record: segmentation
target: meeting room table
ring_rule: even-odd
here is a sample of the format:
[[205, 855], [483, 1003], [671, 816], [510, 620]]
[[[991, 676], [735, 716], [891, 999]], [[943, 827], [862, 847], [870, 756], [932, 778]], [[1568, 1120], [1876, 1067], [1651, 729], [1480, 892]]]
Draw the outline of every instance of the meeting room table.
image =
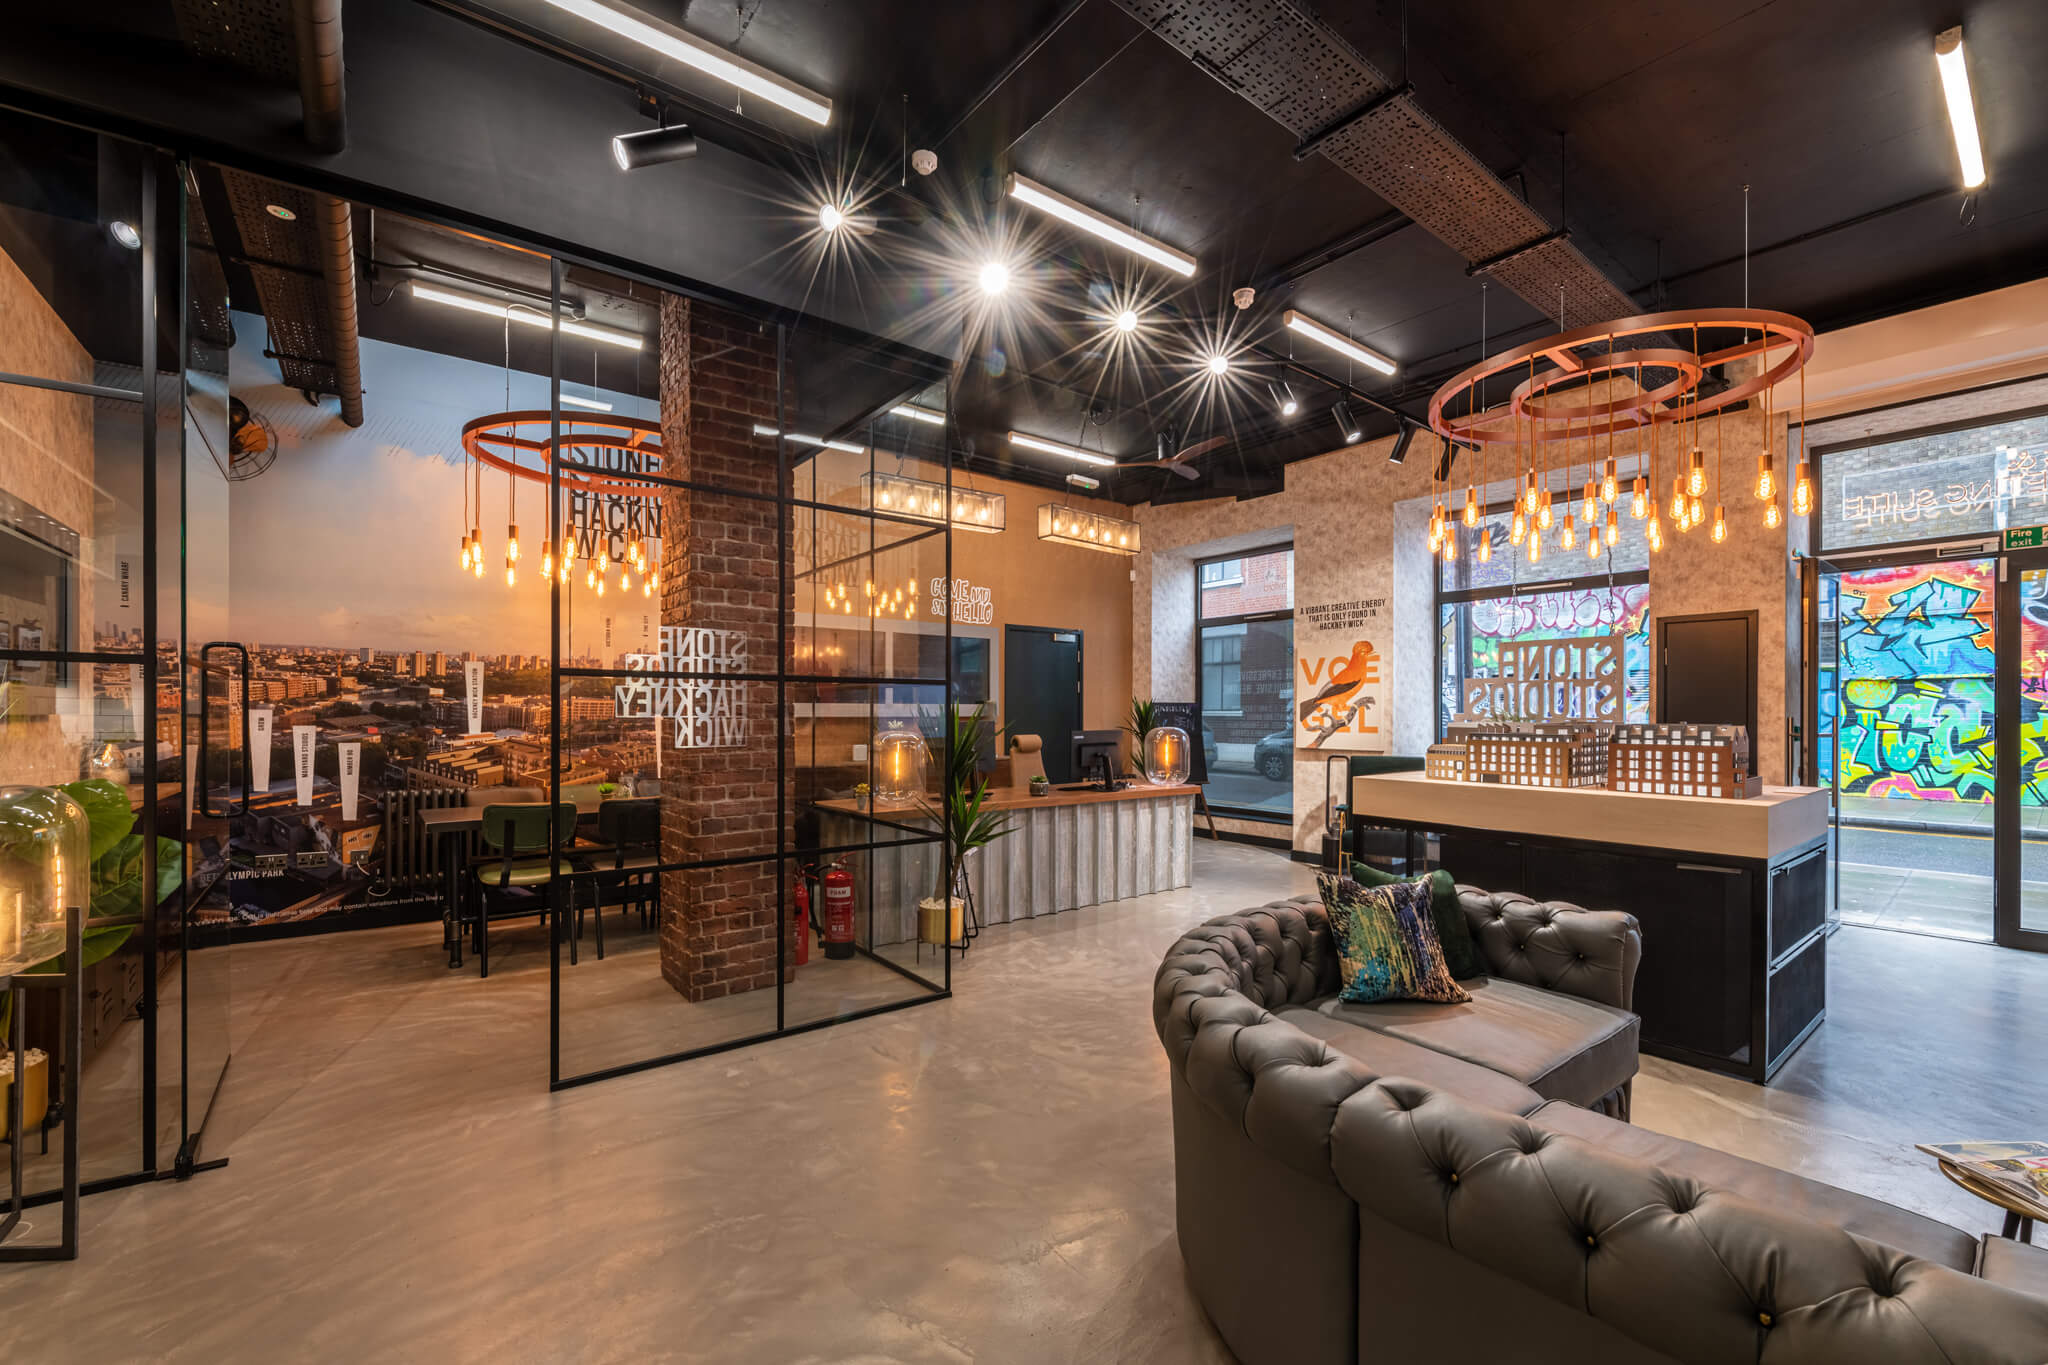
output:
[[[462, 856], [463, 842], [468, 835], [481, 830], [485, 807], [463, 805], [420, 811], [418, 817], [427, 836], [437, 842], [444, 883], [444, 945], [450, 953], [450, 967], [461, 966], [461, 882], [464, 860]], [[594, 818], [601, 806], [601, 800], [575, 801], [579, 825]]]

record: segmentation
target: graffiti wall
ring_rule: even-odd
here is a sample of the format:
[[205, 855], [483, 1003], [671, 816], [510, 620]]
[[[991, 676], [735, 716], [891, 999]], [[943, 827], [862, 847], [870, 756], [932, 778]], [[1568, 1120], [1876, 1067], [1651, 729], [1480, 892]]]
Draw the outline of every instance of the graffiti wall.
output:
[[[1990, 802], [1994, 795], [1996, 563], [1987, 559], [1854, 571], [1835, 578], [1823, 603], [1823, 627], [1831, 614], [1837, 638], [1832, 667], [1823, 666], [1821, 681], [1822, 734], [1837, 726], [1838, 744], [1821, 752], [1824, 780], [1834, 781], [1842, 793], [1869, 797], [1942, 802]], [[2030, 776], [2041, 757], [2040, 687], [2048, 630], [2031, 610], [2022, 626], [2028, 684], [2024, 764]], [[2041, 805], [2041, 795], [2030, 779], [2022, 799]]]
[[1445, 604], [1442, 609], [1441, 624], [1439, 711], [1444, 724], [1461, 708], [1465, 679], [1498, 677], [1503, 645], [1524, 641], [1624, 634], [1623, 716], [1630, 722], [1646, 722], [1649, 716], [1650, 664], [1646, 583]]

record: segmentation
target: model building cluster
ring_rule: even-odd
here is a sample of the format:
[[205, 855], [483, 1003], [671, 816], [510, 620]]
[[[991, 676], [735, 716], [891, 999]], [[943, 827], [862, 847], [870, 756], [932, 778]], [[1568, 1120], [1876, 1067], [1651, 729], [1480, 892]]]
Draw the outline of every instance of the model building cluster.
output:
[[1607, 788], [1626, 792], [1739, 799], [1761, 795], [1761, 780], [1750, 772], [1748, 733], [1741, 726], [1678, 724], [1608, 724], [1574, 720], [1531, 722], [1485, 721], [1460, 714], [1448, 725], [1444, 740], [1429, 747], [1425, 757], [1425, 774], [1432, 779], [1549, 788]]

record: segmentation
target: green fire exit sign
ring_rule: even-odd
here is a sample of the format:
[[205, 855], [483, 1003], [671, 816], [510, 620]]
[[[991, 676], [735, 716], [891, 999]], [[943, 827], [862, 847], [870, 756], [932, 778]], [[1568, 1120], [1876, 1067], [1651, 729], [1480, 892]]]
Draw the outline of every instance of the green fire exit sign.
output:
[[2044, 528], [2040, 526], [2007, 529], [2004, 534], [2004, 549], [2011, 550], [2038, 548], [2044, 545]]

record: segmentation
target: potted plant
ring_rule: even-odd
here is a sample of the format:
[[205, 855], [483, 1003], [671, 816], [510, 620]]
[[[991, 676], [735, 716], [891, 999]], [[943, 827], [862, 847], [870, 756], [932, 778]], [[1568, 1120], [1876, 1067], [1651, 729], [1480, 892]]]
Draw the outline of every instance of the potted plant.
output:
[[[980, 732], [987, 719], [988, 703], [983, 703], [970, 712], [956, 704], [946, 708], [944, 730], [928, 739], [940, 778], [939, 803], [921, 802], [924, 813], [940, 824], [948, 857], [941, 865], [940, 882], [933, 895], [919, 902], [919, 937], [923, 942], [956, 943], [963, 939], [967, 855], [1011, 833], [1007, 814], [987, 808], [988, 786], [978, 769]], [[953, 874], [949, 887], [943, 869], [948, 861]]]
[[1131, 701], [1131, 709], [1129, 721], [1124, 728], [1133, 738], [1134, 767], [1142, 770], [1145, 738], [1156, 725], [1155, 703], [1150, 700], [1144, 700], [1133, 697]]
[[870, 810], [872, 794], [870, 784], [862, 782], [856, 784], [853, 790], [856, 811], [865, 812]]
[[1048, 795], [1050, 790], [1049, 778], [1042, 773], [1032, 776], [1029, 780], [1029, 792], [1034, 797], [1042, 797]]

